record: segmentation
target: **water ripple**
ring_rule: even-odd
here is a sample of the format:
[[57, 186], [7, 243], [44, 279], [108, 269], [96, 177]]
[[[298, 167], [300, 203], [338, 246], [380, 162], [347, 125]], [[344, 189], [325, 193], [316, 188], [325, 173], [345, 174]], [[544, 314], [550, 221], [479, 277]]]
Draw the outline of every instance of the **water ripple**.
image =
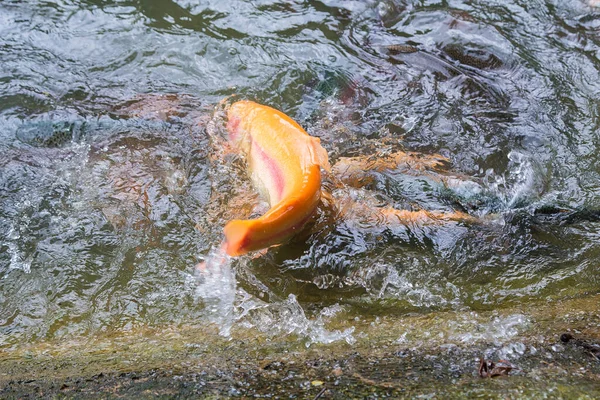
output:
[[[0, 2], [0, 151], [0, 347], [28, 340], [128, 329], [137, 326], [211, 321], [205, 305], [196, 297], [190, 270], [221, 239], [222, 225], [231, 218], [256, 214], [258, 199], [252, 190], [239, 157], [228, 153], [216, 138], [223, 132], [223, 121], [211, 116], [214, 103], [233, 93], [281, 108], [321, 139], [333, 162], [349, 157], [382, 157], [402, 150], [447, 158], [442, 169], [411, 172], [399, 167], [370, 173], [365, 188], [334, 187], [335, 207], [321, 209], [313, 229], [297, 241], [233, 263], [237, 286], [233, 308], [244, 315], [236, 322], [271, 332], [304, 335], [309, 341], [352, 340], [351, 331], [331, 332], [303, 307], [346, 307], [357, 313], [395, 313], [489, 309], [597, 292], [600, 286], [595, 269], [598, 258], [600, 87], [600, 13], [584, 1], [462, 1], [432, 2], [387, 0], [298, 2], [248, 1], [62, 1]], [[476, 225], [457, 221], [427, 224], [391, 222], [392, 208], [433, 213], [464, 211], [481, 219]], [[283, 326], [289, 316], [295, 325]]]

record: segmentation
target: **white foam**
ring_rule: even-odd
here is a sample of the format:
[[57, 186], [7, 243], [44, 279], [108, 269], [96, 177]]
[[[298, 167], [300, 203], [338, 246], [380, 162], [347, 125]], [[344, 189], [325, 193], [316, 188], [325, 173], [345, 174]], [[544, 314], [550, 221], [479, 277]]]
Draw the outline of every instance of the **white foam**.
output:
[[475, 317], [469, 321], [465, 323], [466, 327], [457, 327], [460, 329], [465, 328], [469, 331], [466, 333], [459, 333], [451, 336], [451, 339], [458, 340], [465, 343], [470, 343], [480, 341], [492, 342], [500, 345], [504, 342], [516, 336], [530, 324], [529, 317], [519, 313], [509, 315], [505, 317], [494, 317], [489, 323], [480, 323], [475, 320]]
[[513, 150], [508, 154], [509, 164], [508, 173], [503, 176], [495, 176], [490, 185], [491, 190], [499, 197], [507, 208], [512, 208], [519, 207], [523, 204], [528, 204], [538, 199], [544, 189], [544, 175], [539, 167], [531, 157], [518, 151]]
[[30, 273], [31, 269], [31, 265], [33, 258], [32, 256], [24, 257], [22, 253], [19, 249], [17, 243], [21, 237], [18, 231], [11, 226], [7, 235], [7, 237], [4, 243], [8, 248], [8, 252], [11, 258], [10, 259], [9, 270], [21, 270], [26, 273]]
[[309, 318], [295, 296], [290, 294], [286, 299], [265, 301], [259, 299], [236, 286], [236, 275], [232, 266], [233, 259], [227, 256], [222, 248], [212, 250], [206, 258], [204, 263], [200, 264], [197, 269], [197, 279], [196, 296], [203, 302], [210, 321], [219, 327], [219, 333], [228, 338], [234, 325], [247, 329], [255, 328], [271, 337], [295, 335], [306, 341], [304, 345], [309, 346], [314, 343], [330, 343], [343, 340], [350, 344], [356, 342], [353, 336], [354, 326], [343, 330], [330, 330], [325, 327], [326, 322], [343, 310], [339, 304], [323, 308], [318, 316]]
[[337, 305], [323, 309], [319, 315], [315, 318], [311, 318], [307, 317], [305, 311], [299, 303], [294, 295], [290, 294], [287, 299], [270, 303], [269, 304], [252, 299], [252, 304], [259, 307], [253, 308], [254, 313], [246, 312], [240, 315], [240, 319], [244, 318], [247, 326], [252, 326], [271, 336], [292, 335], [296, 335], [304, 339], [307, 347], [314, 343], [323, 343], [325, 344], [343, 340], [350, 344], [354, 344], [356, 340], [352, 335], [355, 329], [353, 326], [342, 331], [338, 330], [330, 330], [325, 327], [325, 321], [341, 310], [341, 306]]
[[224, 248], [220, 247], [211, 251], [203, 263], [196, 268], [198, 283], [196, 289], [196, 296], [203, 301], [208, 313], [209, 320], [219, 326], [220, 334], [229, 337], [233, 323], [234, 317], [234, 303], [236, 295], [236, 283], [235, 274], [231, 265], [231, 259], [225, 252]]

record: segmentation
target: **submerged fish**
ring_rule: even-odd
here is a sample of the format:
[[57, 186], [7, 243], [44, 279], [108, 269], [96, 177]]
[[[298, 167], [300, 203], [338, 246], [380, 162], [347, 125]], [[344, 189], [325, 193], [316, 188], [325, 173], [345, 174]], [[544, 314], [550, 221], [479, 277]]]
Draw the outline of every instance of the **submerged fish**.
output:
[[41, 121], [26, 123], [19, 127], [15, 135], [20, 141], [36, 147], [58, 148], [66, 146], [81, 136], [83, 131], [86, 126], [86, 122], [80, 121], [55, 121], [50, 120], [46, 121]]
[[228, 255], [235, 256], [283, 243], [300, 231], [312, 216], [319, 205], [321, 197], [321, 168], [329, 169], [328, 157], [318, 138], [312, 137], [297, 123], [283, 113], [272, 108], [249, 101], [238, 101], [229, 107], [227, 128], [230, 141], [242, 150], [245, 156], [253, 183], [269, 202], [271, 208], [259, 218], [246, 220], [232, 220], [224, 227], [225, 241], [225, 249]]

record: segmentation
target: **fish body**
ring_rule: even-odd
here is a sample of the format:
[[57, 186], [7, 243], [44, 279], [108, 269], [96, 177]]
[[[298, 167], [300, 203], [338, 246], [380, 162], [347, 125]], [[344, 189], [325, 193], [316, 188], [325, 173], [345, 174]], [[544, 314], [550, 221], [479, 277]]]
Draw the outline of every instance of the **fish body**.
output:
[[275, 109], [249, 101], [238, 101], [230, 106], [227, 116], [227, 127], [230, 141], [244, 153], [253, 183], [269, 202], [271, 208], [259, 218], [246, 220], [231, 220], [224, 228], [226, 253], [231, 256], [236, 256], [282, 243], [291, 238], [303, 228], [318, 207], [321, 195], [321, 168], [329, 169], [328, 157], [318, 138], [312, 137], [297, 123], [283, 113]]

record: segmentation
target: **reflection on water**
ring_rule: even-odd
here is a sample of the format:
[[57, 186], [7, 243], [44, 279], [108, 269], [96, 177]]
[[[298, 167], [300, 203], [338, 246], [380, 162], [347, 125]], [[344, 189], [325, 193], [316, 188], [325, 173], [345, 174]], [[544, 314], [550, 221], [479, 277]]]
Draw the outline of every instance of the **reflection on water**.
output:
[[[515, 0], [499, 4], [482, 1], [338, 1], [306, 2], [66, 1], [0, 3], [0, 152], [0, 345], [8, 346], [30, 340], [129, 329], [141, 325], [220, 323], [222, 331], [254, 327], [276, 335], [294, 333], [313, 341], [352, 340], [352, 324], [342, 331], [328, 331], [324, 324], [336, 313], [352, 316], [421, 313], [437, 310], [484, 310], [599, 292], [598, 249], [600, 92], [600, 15], [592, 2], [548, 0], [535, 6]], [[482, 219], [477, 224], [454, 222], [421, 226], [378, 224], [369, 219], [335, 218], [322, 210], [314, 229], [302, 239], [259, 255], [230, 260], [225, 267], [199, 279], [193, 269], [220, 241], [222, 225], [231, 218], [255, 215], [264, 209], [245, 176], [243, 161], [218, 139], [222, 121], [212, 115], [213, 105], [232, 92], [277, 107], [299, 121], [313, 135], [320, 137], [334, 163], [349, 157], [386, 156], [402, 150], [448, 158], [448, 169], [442, 176], [399, 169], [373, 172], [365, 189], [336, 188], [337, 202], [437, 212], [463, 211]]]

